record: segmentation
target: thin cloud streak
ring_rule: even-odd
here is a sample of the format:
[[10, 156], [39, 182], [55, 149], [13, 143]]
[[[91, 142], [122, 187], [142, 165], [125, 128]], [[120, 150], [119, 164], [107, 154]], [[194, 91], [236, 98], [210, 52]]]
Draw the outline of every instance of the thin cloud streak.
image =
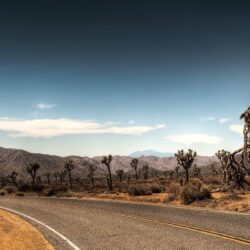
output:
[[220, 119], [219, 120], [219, 124], [223, 124], [229, 122], [231, 120], [228, 118], [222, 118]]
[[200, 118], [200, 121], [203, 122], [215, 121], [216, 119], [216, 117], [212, 116], [208, 117], [206, 117]]
[[0, 130], [5, 131], [12, 137], [31, 137], [35, 138], [40, 137], [48, 138], [57, 136], [79, 134], [106, 134], [129, 135], [141, 136], [145, 133], [149, 132], [166, 127], [165, 123], [153, 126], [123, 126], [113, 125], [109, 123], [100, 123], [95, 121], [89, 120], [76, 120], [64, 118], [54, 119], [44, 119], [24, 120], [0, 118]]
[[164, 139], [174, 143], [181, 144], [185, 145], [190, 146], [194, 144], [218, 144], [222, 142], [223, 140], [224, 139], [214, 136], [212, 136], [208, 134], [175, 134], [177, 135], [172, 135], [164, 137]]
[[54, 108], [56, 105], [54, 104], [40, 103], [36, 105], [36, 108], [40, 110], [45, 110]]
[[239, 124], [233, 124], [235, 125], [230, 125], [229, 128], [231, 131], [240, 135], [243, 136], [243, 125]]

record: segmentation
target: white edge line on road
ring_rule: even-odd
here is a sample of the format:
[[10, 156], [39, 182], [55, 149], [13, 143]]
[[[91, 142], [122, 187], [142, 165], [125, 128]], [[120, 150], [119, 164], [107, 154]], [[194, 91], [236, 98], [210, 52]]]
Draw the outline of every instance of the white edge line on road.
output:
[[0, 209], [2, 209], [16, 214], [26, 218], [35, 222], [41, 225], [49, 230], [61, 238], [65, 241], [75, 250], [79, 250], [81, 249], [77, 246], [71, 241], [66, 237], [51, 227], [40, 221], [36, 219], [25, 214], [19, 212], [15, 210], [0, 206]]

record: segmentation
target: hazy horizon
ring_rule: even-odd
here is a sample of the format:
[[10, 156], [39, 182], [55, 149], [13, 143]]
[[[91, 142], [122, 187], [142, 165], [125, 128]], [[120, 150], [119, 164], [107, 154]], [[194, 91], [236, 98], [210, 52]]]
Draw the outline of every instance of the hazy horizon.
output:
[[0, 42], [0, 87], [0, 147], [17, 148], [33, 152], [60, 155], [83, 155], [92, 156], [109, 154], [118, 155], [128, 155], [136, 151], [151, 149], [162, 152], [174, 152], [180, 149], [192, 148], [200, 155], [212, 155], [219, 149], [231, 150], [242, 145], [242, 122], [238, 117], [250, 104], [250, 46], [249, 12], [250, 3], [237, 3], [233, 1], [218, 2], [184, 1], [136, 1], [129, 3], [122, 1], [113, 1], [105, 2], [96, 0], [71, 3], [67, 1], [23, 1], [5, 1], [1, 3], [0, 15], [2, 35]]

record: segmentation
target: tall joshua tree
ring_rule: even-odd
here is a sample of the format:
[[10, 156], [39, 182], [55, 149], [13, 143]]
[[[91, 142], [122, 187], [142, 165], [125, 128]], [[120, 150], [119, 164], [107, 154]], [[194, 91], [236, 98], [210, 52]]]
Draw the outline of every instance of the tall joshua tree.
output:
[[198, 154], [194, 151], [190, 149], [185, 154], [184, 150], [179, 150], [175, 155], [176, 158], [179, 165], [182, 166], [185, 171], [186, 177], [186, 184], [188, 184], [189, 180], [189, 169], [191, 168], [195, 158], [197, 155]]
[[115, 171], [117, 172], [116, 173], [119, 179], [120, 184], [121, 183], [124, 177], [124, 170], [123, 169], [119, 169]]
[[49, 186], [50, 182], [50, 178], [51, 174], [50, 172], [46, 172], [45, 175], [47, 179], [47, 183]]
[[63, 170], [59, 172], [58, 171], [57, 175], [59, 178], [62, 188], [63, 188], [64, 184], [63, 186], [65, 177], [67, 174], [67, 170]]
[[111, 192], [113, 189], [113, 184], [112, 180], [111, 167], [112, 156], [110, 155], [106, 156], [104, 156], [101, 162], [101, 163], [105, 165], [108, 171], [107, 178], [108, 187]]
[[149, 166], [146, 162], [145, 164], [143, 164], [141, 171], [145, 181], [146, 180], [149, 178]]
[[192, 175], [197, 178], [200, 177], [201, 173], [201, 168], [195, 164], [194, 165], [192, 171]]
[[88, 172], [88, 178], [90, 179], [92, 187], [93, 188], [95, 184], [94, 175], [94, 174], [97, 169], [97, 165], [94, 163], [88, 161], [84, 161], [86, 162], [83, 162], [83, 165], [87, 166]]
[[74, 166], [73, 161], [69, 160], [71, 161], [68, 161], [66, 162], [64, 167], [65, 169], [68, 173], [70, 185], [71, 189], [72, 189], [73, 186], [72, 181], [72, 171], [75, 167], [75, 164]]
[[26, 170], [31, 177], [32, 179], [32, 185], [35, 186], [37, 178], [37, 172], [40, 167], [41, 166], [37, 163], [33, 163], [35, 164], [30, 164], [26, 169]]
[[227, 181], [227, 169], [230, 157], [230, 152], [227, 151], [223, 149], [221, 150], [219, 150], [216, 154], [217, 157], [220, 163], [221, 168], [223, 172], [223, 183], [226, 183]]
[[138, 180], [138, 163], [139, 163], [138, 159], [132, 159], [131, 163], [130, 164], [132, 168], [135, 172], [135, 179]]
[[9, 175], [8, 177], [14, 185], [18, 188], [19, 187], [17, 182], [17, 178], [18, 174], [16, 171], [12, 171]]

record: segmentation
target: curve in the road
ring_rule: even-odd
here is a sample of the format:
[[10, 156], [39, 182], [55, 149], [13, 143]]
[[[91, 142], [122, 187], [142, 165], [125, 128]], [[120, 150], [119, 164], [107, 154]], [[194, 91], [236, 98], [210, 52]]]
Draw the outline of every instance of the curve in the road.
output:
[[[203, 229], [195, 227], [189, 226], [183, 224], [173, 223], [162, 220], [154, 219], [146, 217], [141, 216], [137, 216], [130, 214], [121, 214], [123, 213], [111, 212], [124, 217], [137, 219], [151, 222], [161, 224], [168, 226], [185, 229], [191, 231], [193, 231], [216, 237], [218, 237], [227, 240], [233, 241], [241, 244], [245, 244], [249, 246], [250, 246], [250, 240], [238, 237], [213, 231]], [[110, 211], [109, 209], [109, 213], [111, 213]]]
[[6, 211], [14, 213], [20, 216], [28, 219], [37, 223], [41, 225], [58, 236], [66, 242], [72, 247], [72, 249], [76, 250], [80, 250], [81, 249], [77, 246], [71, 241], [66, 237], [51, 227], [40, 221], [34, 218], [23, 213], [18, 212], [18, 211], [1, 206], [0, 205], [0, 209], [6, 210]]
[[[250, 246], [250, 240], [235, 236], [210, 230], [208, 230], [192, 226], [176, 223], [169, 222], [165, 220], [155, 219], [149, 217], [141, 216], [136, 215], [127, 213], [121, 213], [114, 211], [110, 209], [99, 208], [95, 210], [101, 210], [106, 213], [119, 215], [120, 216], [135, 219], [142, 220], [155, 223], [173, 227], [183, 229], [200, 233], [208, 235], [226, 240], [229, 240], [240, 244], [244, 244]], [[93, 210], [96, 208], [90, 208], [83, 205], [81, 206], [85, 208], [85, 209], [89, 210]]]

